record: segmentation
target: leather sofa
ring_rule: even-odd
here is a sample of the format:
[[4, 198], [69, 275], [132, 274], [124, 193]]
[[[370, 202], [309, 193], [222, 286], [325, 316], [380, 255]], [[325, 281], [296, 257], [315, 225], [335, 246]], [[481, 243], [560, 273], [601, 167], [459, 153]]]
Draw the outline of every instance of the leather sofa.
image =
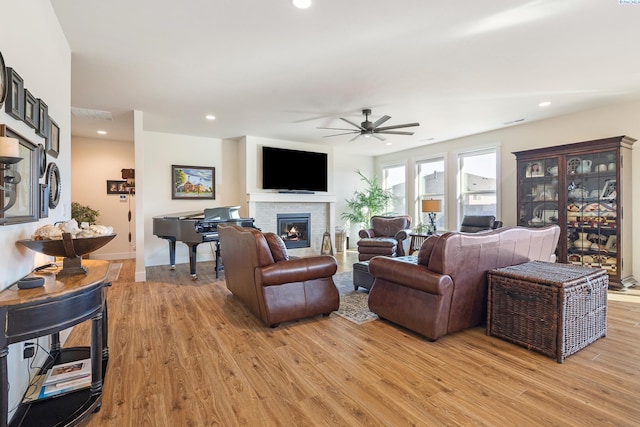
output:
[[487, 272], [492, 269], [515, 265], [534, 260], [555, 262], [555, 252], [561, 229], [556, 225], [540, 228], [508, 227], [476, 234], [454, 232], [429, 237], [418, 251], [417, 262], [411, 263], [396, 258], [374, 257], [369, 261], [369, 271], [375, 280], [368, 299], [369, 309], [380, 317], [416, 332], [433, 341], [444, 335], [486, 323], [487, 297]]
[[411, 233], [411, 217], [406, 215], [400, 216], [373, 216], [371, 219], [371, 227], [367, 229], [363, 229], [358, 232], [361, 239], [357, 242], [359, 257], [359, 261], [365, 261], [379, 255], [392, 257], [397, 256], [403, 256], [408, 253], [409, 247], [409, 237]]
[[322, 314], [326, 316], [339, 308], [339, 294], [332, 277], [337, 272], [337, 262], [333, 256], [324, 255], [296, 258], [290, 257], [282, 239], [274, 233], [265, 233], [253, 228], [245, 228], [232, 224], [219, 224], [218, 229], [227, 288], [255, 315], [271, 327], [275, 327], [284, 322], [306, 318]]

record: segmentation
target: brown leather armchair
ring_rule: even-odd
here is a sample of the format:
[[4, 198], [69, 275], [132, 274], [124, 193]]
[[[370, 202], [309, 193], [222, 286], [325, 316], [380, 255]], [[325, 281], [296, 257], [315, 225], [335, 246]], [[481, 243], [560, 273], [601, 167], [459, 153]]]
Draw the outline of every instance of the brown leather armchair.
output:
[[503, 225], [502, 221], [496, 220], [495, 216], [491, 215], [485, 215], [483, 216], [464, 216], [460, 229], [461, 232], [474, 233], [482, 231], [486, 231], [499, 228]]
[[315, 316], [321, 314], [326, 316], [339, 308], [339, 294], [332, 277], [337, 272], [337, 262], [333, 256], [323, 255], [299, 258], [289, 258], [284, 242], [275, 233], [263, 233], [256, 229], [240, 227], [234, 224], [219, 224], [218, 229], [227, 288], [255, 315], [261, 319], [270, 327], [275, 327], [284, 322]]
[[487, 293], [488, 289], [487, 274], [489, 270], [536, 260], [553, 262], [561, 229], [556, 225], [541, 228], [507, 227], [476, 234], [452, 232], [430, 237], [424, 242], [417, 256], [417, 263], [395, 258], [375, 257], [369, 262], [369, 272], [375, 279], [368, 301], [369, 309], [380, 317], [419, 333], [433, 342], [443, 335], [486, 323]]
[[358, 231], [360, 239], [358, 243], [359, 261], [363, 261], [371, 259], [372, 257], [380, 255], [392, 257], [397, 256], [403, 256], [408, 253], [409, 247], [409, 238], [411, 231], [411, 216], [373, 216], [371, 219], [371, 228]]

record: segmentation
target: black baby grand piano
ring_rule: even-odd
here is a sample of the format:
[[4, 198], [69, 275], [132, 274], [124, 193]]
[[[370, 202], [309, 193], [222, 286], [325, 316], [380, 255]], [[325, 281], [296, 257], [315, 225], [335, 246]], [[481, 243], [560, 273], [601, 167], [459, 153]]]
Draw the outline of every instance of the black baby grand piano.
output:
[[214, 242], [216, 246], [215, 253], [215, 270], [217, 279], [222, 268], [220, 256], [220, 248], [217, 227], [219, 223], [234, 223], [243, 227], [254, 227], [254, 218], [239, 218], [239, 206], [204, 209], [204, 212], [193, 212], [172, 214], [164, 216], [153, 217], [153, 234], [169, 241], [169, 252], [171, 269], [175, 270], [175, 249], [176, 241], [180, 241], [189, 246], [190, 272], [193, 278], [197, 280], [196, 267], [197, 246], [204, 242]]

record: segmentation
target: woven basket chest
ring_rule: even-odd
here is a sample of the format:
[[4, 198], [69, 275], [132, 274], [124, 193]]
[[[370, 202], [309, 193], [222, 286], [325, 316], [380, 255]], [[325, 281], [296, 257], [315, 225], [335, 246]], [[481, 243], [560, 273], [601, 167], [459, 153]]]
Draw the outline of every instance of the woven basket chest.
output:
[[608, 276], [606, 270], [572, 265], [535, 261], [523, 264], [492, 270], [488, 274], [489, 293], [488, 300], [487, 334], [504, 339], [554, 358], [560, 363], [568, 356], [580, 350], [601, 337], [607, 336], [607, 302]]

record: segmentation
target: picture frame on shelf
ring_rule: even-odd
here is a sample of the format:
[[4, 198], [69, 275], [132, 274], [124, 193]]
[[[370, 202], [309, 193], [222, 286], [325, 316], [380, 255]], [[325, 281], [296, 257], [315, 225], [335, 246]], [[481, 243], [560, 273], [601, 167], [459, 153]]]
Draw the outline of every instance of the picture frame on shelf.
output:
[[38, 101], [30, 92], [26, 87], [24, 90], [24, 122], [29, 126], [34, 129], [38, 129], [39, 118]]
[[48, 107], [46, 103], [42, 99], [38, 98], [38, 126], [36, 130], [36, 134], [46, 139], [48, 135], [47, 136], [48, 128]]
[[24, 81], [12, 67], [6, 67], [7, 81], [6, 103], [5, 110], [7, 114], [19, 120], [24, 120]]
[[60, 149], [60, 129], [56, 122], [48, 116], [49, 128], [49, 132], [47, 140], [47, 153], [56, 158], [58, 157]]
[[606, 180], [602, 190], [600, 198], [603, 199], [607, 200], [616, 199], [617, 197], [617, 183], [615, 179], [608, 179], [610, 180]]
[[544, 176], [544, 172], [543, 163], [538, 161], [533, 161], [528, 163], [526, 170], [525, 177], [542, 177]]
[[215, 167], [194, 166], [172, 165], [172, 186], [171, 191], [172, 195], [172, 199], [215, 199]]

